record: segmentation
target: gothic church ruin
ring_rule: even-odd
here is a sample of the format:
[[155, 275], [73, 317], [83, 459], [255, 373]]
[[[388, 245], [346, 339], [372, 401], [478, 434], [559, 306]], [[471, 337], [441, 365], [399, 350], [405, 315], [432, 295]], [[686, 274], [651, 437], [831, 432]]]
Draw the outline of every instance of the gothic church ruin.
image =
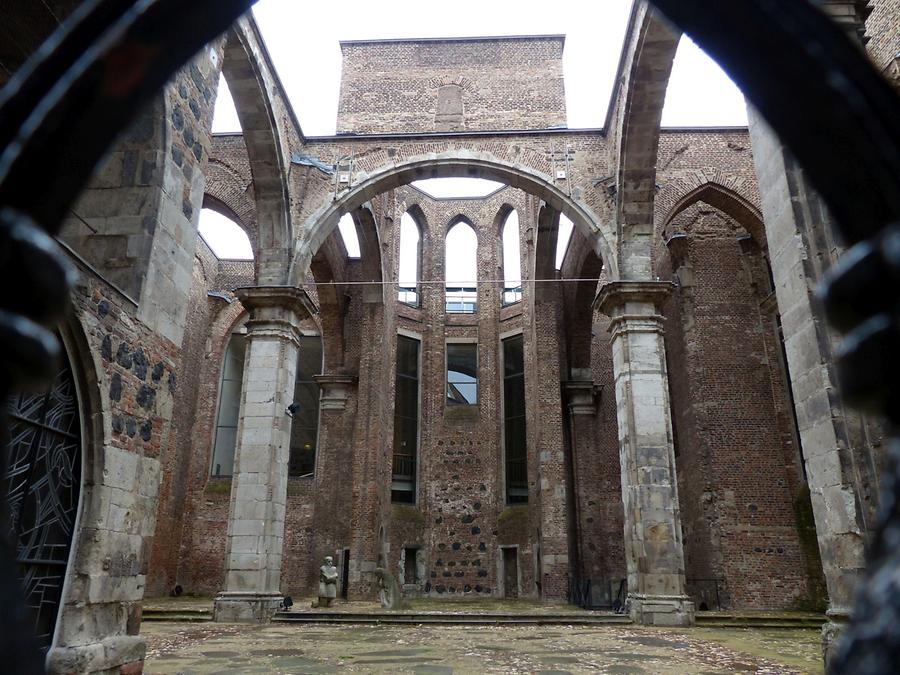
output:
[[[601, 129], [567, 129], [562, 59], [566, 39], [561, 35], [345, 42], [336, 135], [304, 136], [251, 14], [195, 57], [129, 129], [80, 199], [59, 238], [78, 274], [70, 317], [58, 330], [69, 360], [49, 393], [13, 399], [13, 464], [1, 488], [10, 500], [28, 597], [54, 671], [132, 672], [142, 664], [141, 601], [175, 589], [213, 597], [218, 621], [268, 621], [284, 595], [313, 597], [323, 557], [332, 556], [339, 573], [338, 599], [374, 599], [376, 567], [391, 571], [406, 597], [583, 600], [598, 608], [624, 604], [635, 623], [689, 627], [698, 612], [717, 609], [826, 609], [837, 627], [847, 616], [878, 494], [882, 431], [877, 424], [844, 407], [834, 383], [833, 337], [816, 314], [814, 287], [839, 252], [826, 211], [789, 154], [753, 112], [749, 128], [660, 128], [660, 116], [679, 35], [642, 0], [632, 10], [607, 120]], [[899, 0], [823, 2], [893, 83], [900, 84]], [[27, 2], [8, 14], [0, 43], [0, 85], [56, 25], [42, 7]], [[196, 231], [202, 209], [215, 210], [245, 230], [253, 260], [219, 259]], [[483, 198], [436, 198], [411, 183], [439, 177], [485, 178], [503, 185]], [[220, 72], [233, 95], [243, 133], [210, 133]], [[472, 278], [449, 277], [448, 240], [471, 262]], [[361, 250], [351, 256], [336, 226], [349, 215]], [[55, 17], [67, 16], [78, 2], [52, 0]]]

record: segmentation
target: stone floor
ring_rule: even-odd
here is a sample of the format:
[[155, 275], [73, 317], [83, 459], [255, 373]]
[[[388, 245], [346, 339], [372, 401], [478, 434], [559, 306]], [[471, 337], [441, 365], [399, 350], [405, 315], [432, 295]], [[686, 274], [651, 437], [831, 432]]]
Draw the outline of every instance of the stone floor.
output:
[[821, 673], [819, 632], [815, 630], [722, 629], [715, 628], [655, 629], [635, 626], [575, 628], [536, 626], [483, 628], [443, 626], [305, 626], [272, 624], [263, 626], [214, 624], [144, 623], [143, 633], [149, 642], [145, 673], [359, 673], [465, 674], [470, 673], [533, 673], [559, 675], [567, 673], [617, 673], [704, 674], [746, 672], [767, 673]]

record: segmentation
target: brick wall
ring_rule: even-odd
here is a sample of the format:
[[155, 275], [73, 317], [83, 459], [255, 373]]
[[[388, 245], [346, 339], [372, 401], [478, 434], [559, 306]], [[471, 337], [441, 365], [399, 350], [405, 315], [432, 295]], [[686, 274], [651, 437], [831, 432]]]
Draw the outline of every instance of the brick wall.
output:
[[702, 201], [680, 213], [667, 227], [667, 236], [679, 236], [672, 245], [670, 258], [658, 268], [662, 278], [676, 277], [680, 286], [666, 307], [667, 352], [676, 438], [677, 466], [689, 589], [712, 609], [715, 588], [703, 579], [725, 579], [720, 598], [727, 606], [749, 608], [813, 607], [821, 601], [820, 578], [811, 571], [797, 509], [804, 506], [803, 476], [794, 437], [790, 404], [782, 377], [774, 316], [764, 303], [772, 291], [765, 262], [765, 236], [757, 225], [754, 240], [736, 220]]
[[566, 124], [562, 58], [564, 40], [560, 35], [547, 37], [363, 41], [342, 43], [343, 65], [337, 125], [337, 133], [414, 133], [434, 131], [543, 129]]

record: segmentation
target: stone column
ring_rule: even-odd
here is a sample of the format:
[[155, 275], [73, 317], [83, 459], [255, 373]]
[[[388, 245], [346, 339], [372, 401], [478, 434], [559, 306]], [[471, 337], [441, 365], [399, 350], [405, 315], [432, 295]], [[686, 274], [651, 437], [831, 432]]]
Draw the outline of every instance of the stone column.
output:
[[632, 619], [640, 624], [685, 626], [694, 624], [694, 606], [685, 593], [684, 561], [673, 444], [662, 319], [659, 307], [673, 287], [671, 283], [655, 281], [618, 281], [603, 285], [594, 304], [610, 318], [620, 451], [625, 529], [624, 533], [628, 579], [628, 597]]
[[249, 312], [246, 352], [226, 546], [225, 587], [215, 599], [214, 616], [215, 621], [267, 621], [281, 599], [280, 584], [287, 490], [290, 437], [290, 418], [285, 409], [293, 401], [300, 332], [299, 323], [316, 310], [304, 290], [285, 286], [267, 286], [237, 289], [238, 297]]
[[818, 194], [812, 189], [794, 158], [755, 110], [749, 109], [750, 130], [777, 300], [782, 322], [785, 351], [821, 558], [829, 597], [828, 622], [823, 628], [823, 648], [827, 662], [833, 643], [849, 616], [856, 584], [865, 567], [865, 547], [878, 502], [879, 459], [883, 456], [882, 431], [878, 426], [844, 404], [837, 387], [833, 353], [837, 342], [815, 305], [814, 290], [833, 261], [842, 253], [830, 215]]
[[573, 561], [573, 570], [576, 576], [583, 579], [590, 578], [588, 561], [589, 555], [585, 548], [586, 544], [584, 525], [585, 502], [596, 495], [580, 476], [581, 449], [589, 450], [595, 441], [593, 432], [599, 395], [604, 385], [596, 385], [591, 378], [590, 369], [579, 369], [571, 375], [585, 378], [569, 380], [561, 384], [568, 415], [569, 426], [570, 466], [571, 483], [569, 487], [571, 494], [571, 507], [573, 511], [574, 546], [572, 548], [577, 555], [577, 560]]
[[[357, 376], [338, 373], [329, 373], [313, 376], [320, 389], [320, 409], [318, 441], [315, 472], [315, 494], [312, 522], [316, 523], [307, 554], [310, 560], [309, 571], [310, 590], [318, 588], [319, 567], [325, 555], [334, 555], [336, 564], [343, 562], [344, 550], [350, 547], [352, 537], [349, 516], [352, 511], [352, 490], [348, 489], [350, 482], [346, 475], [353, 462], [354, 456], [352, 443], [347, 440], [352, 438], [356, 408], [355, 403], [357, 383]], [[339, 593], [345, 590], [339, 586]]]

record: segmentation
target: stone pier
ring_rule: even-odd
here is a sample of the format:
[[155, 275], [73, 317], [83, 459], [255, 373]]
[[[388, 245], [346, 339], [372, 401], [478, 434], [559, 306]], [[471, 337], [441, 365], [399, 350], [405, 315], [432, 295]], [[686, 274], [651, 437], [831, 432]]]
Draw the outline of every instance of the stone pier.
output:
[[663, 333], [660, 304], [673, 287], [669, 282], [647, 281], [619, 281], [603, 285], [594, 304], [610, 318], [619, 436], [625, 530], [624, 534], [628, 580], [628, 598], [632, 618], [638, 623], [652, 625], [688, 626], [694, 624], [694, 606], [685, 593], [684, 561]]
[[269, 286], [238, 289], [238, 297], [249, 313], [246, 354], [226, 545], [225, 587], [215, 599], [214, 616], [215, 621], [267, 621], [281, 599], [280, 586], [286, 505], [291, 421], [286, 409], [293, 399], [300, 333], [298, 329], [300, 322], [316, 310], [305, 291], [292, 287]]

